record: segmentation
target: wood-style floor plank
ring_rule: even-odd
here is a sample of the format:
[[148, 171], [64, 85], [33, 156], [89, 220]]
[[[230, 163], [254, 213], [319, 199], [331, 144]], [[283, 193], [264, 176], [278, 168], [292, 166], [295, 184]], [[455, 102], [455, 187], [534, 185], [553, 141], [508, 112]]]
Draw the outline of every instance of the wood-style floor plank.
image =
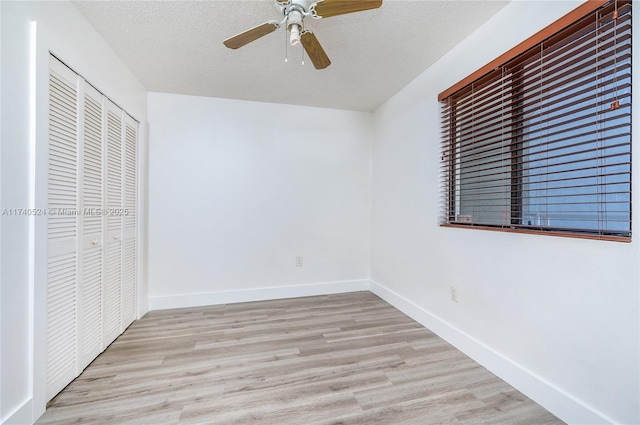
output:
[[132, 325], [72, 383], [53, 399], [37, 424], [110, 424], [323, 425], [368, 424], [387, 425], [470, 424], [563, 424], [560, 420], [432, 333], [368, 291], [344, 294], [150, 312]]

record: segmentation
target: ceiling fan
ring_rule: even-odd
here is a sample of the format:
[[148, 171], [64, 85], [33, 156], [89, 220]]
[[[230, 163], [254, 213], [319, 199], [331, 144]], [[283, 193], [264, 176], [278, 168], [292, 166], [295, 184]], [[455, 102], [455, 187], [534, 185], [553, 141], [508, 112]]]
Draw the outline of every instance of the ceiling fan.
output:
[[290, 34], [290, 44], [294, 46], [301, 43], [316, 69], [323, 69], [328, 67], [331, 62], [315, 35], [310, 29], [304, 26], [304, 19], [308, 17], [319, 19], [378, 8], [382, 5], [382, 0], [274, 0], [276, 6], [281, 12], [284, 18], [280, 21], [269, 21], [223, 41], [225, 46], [232, 49], [237, 49], [268, 34], [283, 26]]

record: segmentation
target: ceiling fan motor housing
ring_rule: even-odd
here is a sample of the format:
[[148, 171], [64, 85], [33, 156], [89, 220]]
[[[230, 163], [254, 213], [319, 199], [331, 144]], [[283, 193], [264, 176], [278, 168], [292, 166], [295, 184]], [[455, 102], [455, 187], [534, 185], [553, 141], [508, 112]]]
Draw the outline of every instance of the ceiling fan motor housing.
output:
[[287, 21], [287, 29], [290, 29], [292, 25], [299, 25], [301, 30], [303, 27], [303, 16], [301, 12], [295, 9], [291, 9], [288, 14]]
[[312, 8], [319, 0], [275, 0], [275, 5], [281, 12], [285, 17], [290, 16], [291, 11], [299, 11], [303, 18], [306, 16], [311, 16], [317, 19], [317, 15], [314, 15]]
[[302, 5], [298, 4], [295, 2], [284, 7], [282, 11], [285, 16], [287, 30], [290, 32], [290, 45], [295, 46], [301, 42], [300, 38], [301, 34], [304, 29], [303, 21], [306, 14], [306, 11]]

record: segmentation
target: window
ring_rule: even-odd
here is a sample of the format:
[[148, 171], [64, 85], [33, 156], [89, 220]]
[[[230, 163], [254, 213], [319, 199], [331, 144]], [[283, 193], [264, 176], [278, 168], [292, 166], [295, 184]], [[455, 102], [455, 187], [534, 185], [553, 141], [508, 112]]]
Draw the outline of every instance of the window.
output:
[[629, 241], [631, 234], [631, 1], [589, 1], [552, 25], [441, 94], [443, 140], [441, 161], [442, 169], [442, 204], [441, 225]]

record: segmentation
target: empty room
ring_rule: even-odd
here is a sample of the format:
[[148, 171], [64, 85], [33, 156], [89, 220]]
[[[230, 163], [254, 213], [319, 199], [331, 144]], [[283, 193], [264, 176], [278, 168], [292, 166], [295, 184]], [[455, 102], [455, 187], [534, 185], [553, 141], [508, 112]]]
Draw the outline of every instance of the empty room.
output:
[[632, 150], [640, 141], [632, 132], [633, 118], [640, 116], [632, 101], [632, 71], [636, 54], [632, 0], [336, 0], [0, 1], [0, 424], [237, 424], [294, 425], [383, 424], [640, 424], [640, 241], [632, 234], [640, 206], [640, 175], [632, 164]]

